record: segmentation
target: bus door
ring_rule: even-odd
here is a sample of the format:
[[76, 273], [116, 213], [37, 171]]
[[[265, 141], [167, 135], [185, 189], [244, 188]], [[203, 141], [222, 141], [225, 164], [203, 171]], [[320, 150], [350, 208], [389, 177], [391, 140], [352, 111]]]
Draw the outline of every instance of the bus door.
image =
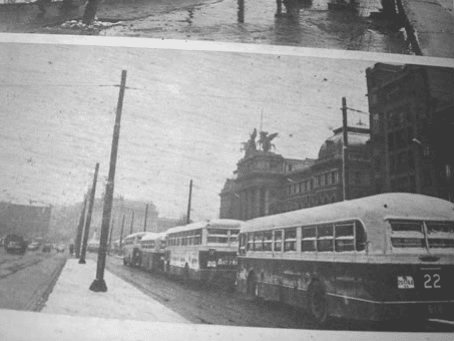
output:
[[207, 257], [206, 259], [207, 263], [207, 268], [216, 268], [217, 264], [217, 257], [216, 250], [214, 249], [209, 249], [207, 253]]

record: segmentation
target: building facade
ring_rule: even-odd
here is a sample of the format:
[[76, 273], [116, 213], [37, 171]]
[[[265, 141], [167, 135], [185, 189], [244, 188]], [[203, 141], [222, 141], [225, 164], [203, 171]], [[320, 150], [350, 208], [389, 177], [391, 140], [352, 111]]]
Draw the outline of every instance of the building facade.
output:
[[48, 235], [52, 209], [52, 206], [40, 206], [22, 205], [2, 202], [0, 205], [0, 238], [7, 234], [18, 234], [27, 239], [30, 239], [40, 237], [45, 237]]
[[343, 165], [344, 155], [343, 128], [335, 129], [333, 135], [324, 142], [319, 151], [318, 157], [312, 165], [302, 170], [297, 170], [286, 175], [286, 182], [283, 188], [284, 205], [277, 211], [281, 212], [322, 205], [344, 200], [359, 198], [373, 194], [370, 177], [370, 156], [368, 143], [369, 137], [369, 130], [361, 127], [347, 127], [347, 150], [346, 159], [348, 176], [346, 185], [344, 189], [344, 169]]
[[454, 70], [449, 68], [408, 65], [393, 65], [378, 63], [373, 67], [366, 70], [369, 102], [372, 163], [372, 176], [375, 193], [390, 192], [414, 192], [452, 200], [453, 186], [452, 182], [453, 154], [450, 149], [454, 141]]
[[[343, 173], [343, 128], [334, 130], [334, 135], [327, 139], [320, 149], [318, 159], [288, 159], [269, 150], [246, 150], [245, 156], [239, 161], [233, 178], [227, 179], [221, 192], [220, 218], [225, 218], [245, 220], [278, 213], [340, 201], [344, 199]], [[372, 194], [370, 175], [370, 164], [368, 144], [369, 130], [358, 127], [348, 127], [348, 172], [350, 180], [347, 186], [350, 199]]]

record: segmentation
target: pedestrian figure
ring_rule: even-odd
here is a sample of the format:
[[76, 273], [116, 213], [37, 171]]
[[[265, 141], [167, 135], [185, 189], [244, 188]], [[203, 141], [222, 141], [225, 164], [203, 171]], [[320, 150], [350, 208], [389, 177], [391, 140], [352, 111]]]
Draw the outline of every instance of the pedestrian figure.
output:
[[37, 0], [36, 3], [39, 9], [40, 13], [39, 12], [38, 17], [43, 17], [45, 15], [47, 8], [51, 2], [53, 0]]

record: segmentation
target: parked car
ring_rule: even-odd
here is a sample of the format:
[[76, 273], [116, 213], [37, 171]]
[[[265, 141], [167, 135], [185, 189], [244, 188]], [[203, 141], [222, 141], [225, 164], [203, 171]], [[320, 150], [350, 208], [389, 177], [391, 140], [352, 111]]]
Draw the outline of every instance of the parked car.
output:
[[40, 245], [40, 243], [35, 241], [31, 242], [28, 246], [27, 249], [31, 251], [35, 251], [39, 249]]
[[13, 253], [24, 254], [28, 245], [26, 243], [22, 236], [17, 235], [13, 234], [8, 234], [10, 235], [7, 235], [4, 242], [4, 246], [6, 250], [7, 253]]
[[65, 250], [65, 245], [63, 244], [59, 244], [56, 248], [57, 252], [64, 252]]
[[45, 243], [42, 249], [42, 252], [51, 252], [52, 248], [52, 244], [50, 243]]

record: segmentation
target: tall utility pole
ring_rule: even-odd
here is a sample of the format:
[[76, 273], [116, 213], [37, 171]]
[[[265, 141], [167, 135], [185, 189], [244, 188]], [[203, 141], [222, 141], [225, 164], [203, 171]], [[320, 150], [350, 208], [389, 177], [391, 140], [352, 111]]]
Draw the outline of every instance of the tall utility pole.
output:
[[131, 219], [130, 230], [130, 234], [134, 233], [133, 232], [134, 220], [134, 214], [135, 216], [134, 210], [130, 209], [131, 211]]
[[145, 213], [144, 222], [144, 226], [143, 231], [146, 232], [147, 224], [148, 213], [148, 209], [149, 205], [147, 203], [146, 206]]
[[[120, 238], [119, 247], [121, 251], [122, 248], [122, 244], [124, 228], [125, 220], [125, 216], [123, 213], [121, 228], [120, 234]], [[132, 230], [132, 226], [131, 224], [131, 228]]]
[[193, 181], [192, 179], [190, 180], [189, 191], [188, 205], [187, 212], [187, 224], [191, 223], [190, 222], [191, 203], [192, 197], [192, 191]]
[[348, 133], [347, 112], [347, 108], [346, 99], [344, 96], [342, 99], [342, 110], [343, 132], [343, 155], [342, 161], [343, 169], [343, 200], [348, 200], [349, 196], [348, 189], [349, 184], [348, 173]]
[[89, 234], [90, 230], [91, 219], [93, 208], [95, 198], [96, 186], [97, 178], [99, 167], [99, 163], [96, 163], [94, 176], [91, 191], [89, 204], [87, 216], [85, 224], [83, 239], [81, 250], [81, 256], [80, 254], [79, 264], [84, 264], [86, 263], [85, 259], [88, 239]]
[[99, 250], [98, 254], [96, 278], [90, 286], [89, 289], [96, 292], [107, 292], [107, 287], [104, 278], [104, 274], [106, 258], [107, 239], [109, 230], [112, 207], [114, 188], [114, 184], [117, 156], [120, 131], [120, 125], [124, 94], [126, 86], [126, 70], [122, 71], [120, 90], [117, 107], [116, 118], [114, 127], [111, 151], [109, 172], [108, 179], [106, 186], [103, 211]]
[[116, 220], [112, 219], [109, 235], [108, 251], [109, 255], [110, 255], [110, 254], [112, 239], [113, 230], [115, 221]]
[[80, 257], [81, 242], [84, 225], [86, 213], [86, 208], [88, 196], [88, 192], [87, 192], [84, 197], [83, 206], [80, 217], [76, 235], [75, 244], [75, 257], [78, 258]]

